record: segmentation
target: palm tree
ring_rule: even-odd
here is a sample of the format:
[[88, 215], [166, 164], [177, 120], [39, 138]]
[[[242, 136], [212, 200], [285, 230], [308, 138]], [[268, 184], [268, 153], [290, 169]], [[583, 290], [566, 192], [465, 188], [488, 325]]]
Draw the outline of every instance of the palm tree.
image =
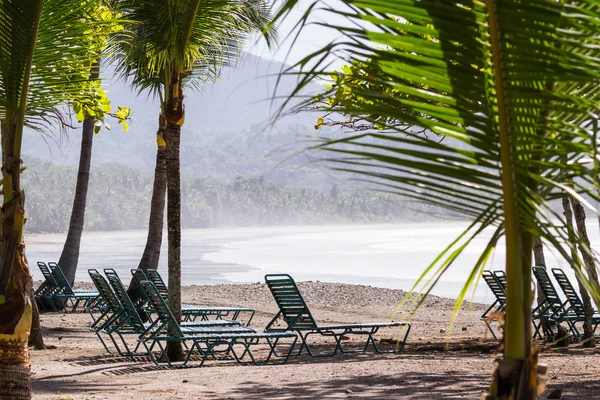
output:
[[[115, 116], [127, 132], [127, 124], [126, 119], [129, 115], [129, 109], [120, 106], [115, 114], [111, 113], [111, 103], [101, 85], [97, 84], [95, 88], [94, 96], [74, 104], [77, 119], [82, 122], [82, 137], [77, 177], [75, 191], [67, 235], [58, 263], [71, 284], [74, 283], [79, 257], [81, 239], [84, 227], [86, 206], [91, 164], [93, 139], [94, 135], [100, 131], [103, 126], [110, 127], [104, 120], [109, 116]], [[119, 43], [114, 37], [121, 32], [124, 26], [116, 20], [119, 16], [108, 4], [111, 1], [106, 0], [97, 4], [97, 8], [87, 17], [92, 21], [106, 21], [96, 29], [90, 29], [86, 40], [101, 49], [103, 53], [110, 52], [109, 46]], [[101, 69], [101, 59], [99, 58], [92, 63], [89, 72], [89, 80], [98, 81]], [[106, 32], [111, 33], [112, 39]]]
[[[549, 0], [489, 0], [485, 2], [443, 2], [432, 0], [342, 0], [343, 7], [315, 1], [298, 26], [305, 26], [311, 13], [319, 10], [322, 21], [349, 20], [331, 27], [342, 34], [341, 39], [308, 56], [296, 65], [305, 75], [297, 91], [314, 78], [332, 76], [326, 69], [333, 55], [348, 61], [369, 59], [366, 78], [375, 87], [388, 84], [400, 94], [395, 96], [358, 86], [354, 90], [369, 101], [346, 105], [342, 111], [349, 115], [376, 116], [411, 124], [446, 137], [441, 143], [433, 142], [412, 131], [401, 132], [393, 125], [385, 125], [378, 131], [352, 135], [336, 141], [325, 140], [317, 147], [330, 153], [336, 169], [361, 174], [365, 180], [382, 186], [385, 190], [451, 210], [471, 219], [472, 223], [430, 266], [424, 275], [434, 275], [430, 280], [419, 280], [415, 286], [427, 293], [471, 241], [489, 226], [493, 232], [458, 299], [457, 306], [462, 302], [470, 284], [477, 279], [500, 239], [506, 242], [507, 297], [505, 318], [504, 357], [499, 363], [488, 398], [534, 399], [536, 395], [537, 354], [531, 343], [531, 269], [534, 238], [540, 237], [580, 271], [582, 264], [569, 239], [572, 229], [565, 228], [564, 219], [546, 202], [562, 197], [566, 183], [577, 177], [570, 194], [580, 199], [583, 192], [597, 200], [598, 175], [580, 163], [586, 158], [595, 159], [597, 145], [595, 136], [585, 123], [595, 117], [600, 90], [598, 54], [600, 6], [594, 1], [560, 2]], [[298, 1], [287, 0], [277, 18], [284, 17]], [[324, 99], [306, 99], [306, 106]], [[592, 293], [598, 301], [598, 288]]]
[[[152, 0], [123, 0], [121, 4], [129, 20], [137, 25], [132, 36], [131, 46], [141, 48], [141, 57], [134, 60], [134, 76], [151, 77], [150, 86], [155, 88], [157, 83], [163, 87], [161, 102], [161, 119], [164, 123], [164, 132], [167, 181], [168, 264], [169, 305], [178, 321], [181, 315], [181, 259], [180, 255], [181, 239], [181, 209], [180, 154], [181, 129], [185, 118], [183, 86], [195, 77], [202, 77], [206, 68], [214, 65], [211, 61], [217, 59], [226, 60], [232, 55], [230, 50], [239, 48], [239, 44], [253, 32], [264, 32], [268, 42], [272, 37], [269, 3], [263, 0], [169, 0], [159, 3]], [[182, 355], [180, 344], [169, 343], [168, 356], [178, 360]]]
[[95, 1], [47, 0], [23, 0], [19, 1], [0, 1], [0, 108], [0, 132], [2, 139], [2, 172], [4, 181], [0, 257], [0, 348], [4, 349], [0, 354], [0, 399], [30, 399], [30, 365], [27, 345], [32, 318], [31, 291], [31, 278], [26, 260], [23, 233], [25, 200], [20, 183], [21, 153], [23, 132], [25, 125], [41, 130], [53, 122], [60, 122], [63, 117], [57, 107], [78, 98], [83, 99], [88, 96], [94, 83], [88, 82], [87, 76], [92, 60], [98, 57], [95, 46], [87, 46], [83, 39], [90, 26], [83, 18], [95, 5]]

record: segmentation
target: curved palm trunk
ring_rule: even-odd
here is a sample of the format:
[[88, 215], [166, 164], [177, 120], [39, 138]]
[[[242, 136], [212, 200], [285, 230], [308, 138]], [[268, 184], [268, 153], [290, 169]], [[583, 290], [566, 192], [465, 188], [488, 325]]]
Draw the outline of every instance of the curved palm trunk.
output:
[[[145, 270], [158, 268], [161, 250], [164, 221], [164, 212], [167, 182], [166, 161], [166, 150], [162, 128], [157, 134], [157, 147], [156, 162], [152, 195], [147, 239], [144, 251], [137, 269]], [[128, 288], [128, 294], [132, 299], [136, 299], [141, 295], [136, 281], [132, 279]]]
[[[74, 283], [80, 250], [81, 239], [84, 227], [85, 212], [90, 175], [95, 118], [86, 118], [83, 123], [82, 130], [82, 138], [77, 180], [74, 199], [67, 237], [60, 257], [58, 263], [71, 285]], [[90, 73], [90, 79], [98, 79], [100, 67], [100, 63], [98, 59], [92, 66]]]
[[[598, 274], [596, 270], [594, 259], [590, 251], [590, 242], [587, 233], [587, 229], [585, 225], [586, 216], [584, 208], [577, 199], [571, 197], [570, 200], [578, 233], [584, 241], [587, 248], [579, 245], [579, 250], [582, 255], [584, 266], [591, 284], [598, 289], [600, 286], [598, 282]], [[580, 281], [579, 283], [581, 296], [584, 303], [585, 318], [584, 325], [584, 346], [593, 348], [595, 345], [593, 323], [594, 308], [589, 293]]]

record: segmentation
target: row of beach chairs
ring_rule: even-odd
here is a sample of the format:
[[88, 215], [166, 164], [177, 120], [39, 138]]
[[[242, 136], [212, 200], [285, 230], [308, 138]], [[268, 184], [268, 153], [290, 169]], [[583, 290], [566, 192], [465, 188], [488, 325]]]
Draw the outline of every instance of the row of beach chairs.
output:
[[[554, 268], [551, 271], [559, 287], [564, 295], [564, 300], [560, 296], [545, 267], [537, 266], [532, 268], [534, 276], [537, 282], [537, 287], [543, 296], [543, 300], [532, 310], [534, 330], [534, 336], [549, 341], [557, 340], [557, 333], [552, 329], [563, 322], [567, 327], [572, 341], [580, 342], [583, 336], [576, 324], [585, 321], [584, 305], [576, 289], [562, 269]], [[504, 312], [506, 299], [506, 277], [503, 271], [485, 271], [481, 275], [496, 298], [495, 302], [482, 314], [481, 318], [487, 325], [492, 335], [496, 337], [491, 325], [494, 313]], [[600, 322], [600, 313], [595, 310], [592, 321], [594, 333]]]
[[[403, 350], [411, 328], [409, 323], [391, 322], [333, 325], [318, 325], [292, 277], [284, 274], [266, 275], [265, 280], [280, 310], [261, 332], [249, 327], [255, 312], [253, 308], [235, 307], [218, 307], [183, 304], [181, 310], [182, 322], [178, 323], [168, 306], [168, 289], [157, 270], [131, 270], [132, 276], [139, 290], [140, 297], [131, 299], [117, 273], [112, 269], [104, 269], [104, 275], [94, 269], [87, 270], [98, 292], [85, 292], [90, 298], [95, 294], [94, 300], [78, 302], [77, 292], [70, 288], [70, 297], [64, 297], [64, 282], [61, 290], [36, 291], [37, 295], [52, 303], [69, 299], [69, 307], [50, 307], [49, 311], [77, 312], [88, 311], [94, 319], [91, 327], [107, 352], [126, 357], [147, 356], [156, 364], [177, 367], [202, 366], [207, 359], [232, 359], [238, 362], [248, 362], [258, 365], [284, 363], [291, 357], [305, 353], [312, 357], [328, 357], [341, 353], [364, 352], [371, 348], [377, 353], [399, 352]], [[184, 346], [184, 361], [172, 362], [167, 349], [167, 342], [181, 342]], [[377, 341], [376, 336], [382, 329], [400, 327], [394, 341], [388, 338]], [[312, 341], [314, 334], [334, 342], [323, 351], [321, 342]], [[44, 281], [40, 288], [53, 285], [53, 268], [47, 268], [51, 281]], [[53, 264], [54, 270], [62, 272], [57, 265]], [[40, 270], [46, 265], [40, 262]], [[359, 340], [349, 341], [351, 336]]]

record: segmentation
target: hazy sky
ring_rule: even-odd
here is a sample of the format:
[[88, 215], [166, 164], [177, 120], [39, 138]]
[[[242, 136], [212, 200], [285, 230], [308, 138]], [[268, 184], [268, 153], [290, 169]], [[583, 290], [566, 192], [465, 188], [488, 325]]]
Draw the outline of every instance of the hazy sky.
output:
[[[255, 40], [248, 46], [247, 51], [267, 59], [275, 60], [289, 64], [293, 64], [297, 62], [307, 55], [319, 49], [335, 40], [340, 36], [338, 32], [333, 29], [324, 28], [313, 24], [307, 25], [302, 31], [296, 43], [292, 46], [293, 37], [288, 37], [295, 25], [301, 18], [308, 7], [312, 4], [314, 0], [300, 0], [299, 4], [281, 24], [278, 28], [280, 41], [278, 49], [274, 51], [268, 49], [263, 40], [259, 39]], [[314, 22], [324, 22], [324, 18], [330, 23], [341, 23], [343, 19], [334, 17], [329, 13], [316, 11], [311, 19]], [[343, 5], [337, 0], [328, 0], [327, 4], [338, 7]], [[335, 61], [336, 68], [346, 63], [342, 61]]]

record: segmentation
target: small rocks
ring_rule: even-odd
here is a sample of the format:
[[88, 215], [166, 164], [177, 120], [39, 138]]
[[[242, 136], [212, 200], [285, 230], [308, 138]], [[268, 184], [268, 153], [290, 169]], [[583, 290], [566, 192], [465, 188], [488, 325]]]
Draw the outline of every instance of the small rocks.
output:
[[347, 394], [351, 394], [354, 392], [350, 389], [346, 389], [345, 392]]
[[440, 329], [440, 334], [445, 334], [446, 332], [447, 331], [443, 328]]
[[468, 330], [467, 327], [462, 327], [462, 331], [465, 332]]
[[186, 379], [185, 379], [181, 382], [183, 383], [187, 383], [190, 382]]

